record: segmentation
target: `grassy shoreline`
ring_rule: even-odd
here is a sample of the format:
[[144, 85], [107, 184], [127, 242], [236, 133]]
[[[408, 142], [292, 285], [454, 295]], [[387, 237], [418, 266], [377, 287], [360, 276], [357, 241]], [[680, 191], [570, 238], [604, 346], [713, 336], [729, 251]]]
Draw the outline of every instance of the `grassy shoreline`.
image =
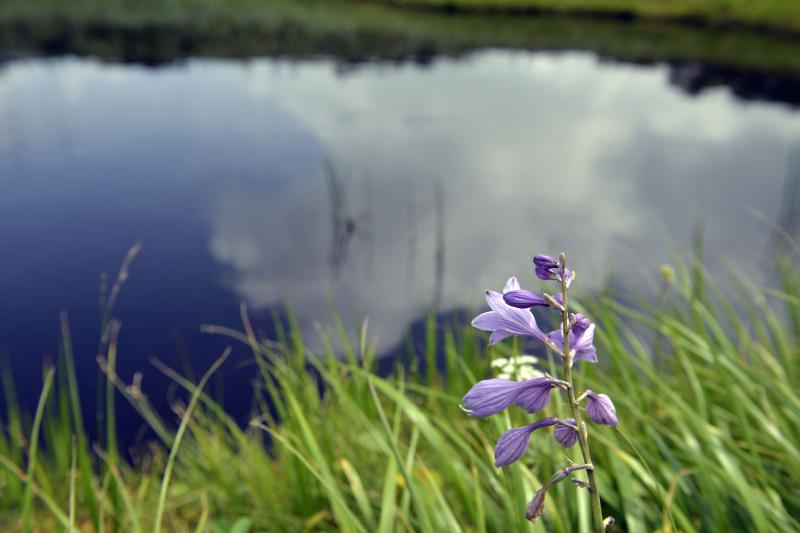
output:
[[[158, 438], [129, 461], [117, 450], [112, 401], [106, 441], [91, 445], [81, 428], [68, 333], [55, 377], [49, 371], [34, 421], [13, 408], [1, 418], [0, 452], [0, 527], [16, 532], [27, 519], [35, 530], [150, 531], [160, 520], [163, 531], [377, 531], [523, 531], [563, 533], [587, 530], [587, 501], [574, 498], [573, 488], [562, 484], [552, 489], [544, 519], [531, 526], [524, 521], [523, 508], [534, 490], [577, 451], [560, 449], [550, 436], [537, 434], [524, 461], [499, 471], [492, 464], [492, 444], [506, 428], [528, 419], [516, 410], [485, 420], [472, 419], [459, 409], [460, 398], [477, 379], [492, 375], [490, 360], [520, 353], [518, 340], [485, 350], [486, 338], [467, 326], [437, 328], [434, 320], [413, 356], [388, 376], [375, 373], [375, 351], [363, 329], [358, 343], [345, 343], [345, 360], [336, 359], [330, 347], [312, 356], [291, 321], [274, 339], [258, 339], [245, 313], [242, 332], [214, 327], [207, 331], [229, 337], [240, 357], [249, 351], [255, 363], [254, 417], [248, 427], [241, 428], [202, 387], [161, 365], [179, 388], [174, 417], [155, 414], [143, 393], [110, 373], [109, 393], [134, 404]], [[627, 532], [741, 530], [767, 533], [796, 531], [800, 526], [800, 397], [795, 385], [800, 372], [800, 279], [797, 268], [787, 263], [780, 290], [760, 288], [742, 276], [725, 292], [697, 266], [679, 264], [676, 282], [656, 284], [652, 303], [626, 295], [595, 298], [582, 309], [598, 323], [597, 347], [602, 363], [583, 368], [580, 386], [608, 393], [617, 405], [620, 427], [590, 427], [595, 464], [602, 472], [604, 507]], [[106, 347], [105, 368], [110, 369], [118, 356], [113, 335]], [[426, 371], [420, 362], [436, 360], [443, 373]], [[28, 444], [36, 433], [42, 436], [38, 451]], [[559, 363], [545, 358], [544, 370]], [[554, 407], [564, 400], [554, 394]]]
[[223, 4], [209, 0], [184, 0], [160, 9], [158, 0], [144, 0], [130, 6], [119, 0], [85, 0], [69, 5], [42, 0], [31, 2], [9, 0], [0, 5], [0, 59], [44, 55], [70, 55], [87, 56], [106, 61], [134, 62], [154, 65], [198, 57], [230, 58], [275, 57], [298, 59], [325, 57], [348, 63], [375, 61], [412, 61], [426, 63], [438, 57], [456, 57], [487, 48], [545, 51], [588, 51], [608, 59], [643, 64], [666, 63], [676, 70], [689, 65], [695, 90], [710, 85], [728, 85], [744, 97], [800, 103], [800, 41], [753, 33], [684, 26], [652, 21], [632, 23], [609, 19], [461, 14], [453, 16], [437, 11], [395, 7], [382, 3], [339, 0], [270, 1], [236, 0]]

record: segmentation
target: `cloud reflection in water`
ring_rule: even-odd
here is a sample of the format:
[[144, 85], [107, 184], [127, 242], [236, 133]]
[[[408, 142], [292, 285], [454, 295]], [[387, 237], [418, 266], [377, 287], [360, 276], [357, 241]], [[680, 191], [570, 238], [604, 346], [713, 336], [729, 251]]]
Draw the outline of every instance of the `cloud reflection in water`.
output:
[[463, 61], [441, 61], [426, 70], [413, 66], [359, 68], [342, 77], [328, 61], [298, 65], [254, 62], [243, 76], [252, 105], [278, 105], [317, 144], [306, 176], [298, 176], [279, 191], [265, 190], [260, 194], [233, 187], [221, 193], [212, 212], [211, 254], [233, 268], [232, 287], [252, 306], [268, 306], [287, 299], [304, 323], [329, 320], [329, 299], [351, 324], [367, 315], [384, 348], [398, 342], [410, 323], [437, 302], [442, 310], [478, 305], [481, 288], [499, 289], [507, 275], [517, 274], [524, 281], [532, 252], [568, 250], [580, 274], [597, 283], [607, 268], [626, 268], [610, 262], [621, 249], [630, 249], [651, 265], [667, 256], [659, 224], [664, 223], [677, 242], [686, 244], [697, 221], [703, 221], [710, 258], [744, 256], [755, 242], [765, 242], [764, 232], [743, 208], [777, 213], [789, 147], [800, 132], [795, 114], [775, 106], [737, 102], [722, 89], [692, 99], [666, 84], [666, 70], [602, 64], [587, 55], [487, 52]]

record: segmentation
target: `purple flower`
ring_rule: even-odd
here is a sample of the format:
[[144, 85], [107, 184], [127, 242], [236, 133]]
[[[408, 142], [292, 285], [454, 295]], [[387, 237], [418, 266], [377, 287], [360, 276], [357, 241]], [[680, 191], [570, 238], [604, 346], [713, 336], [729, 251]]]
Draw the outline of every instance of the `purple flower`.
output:
[[566, 448], [572, 447], [577, 442], [578, 434], [574, 427], [576, 423], [575, 419], [565, 419], [563, 422], [558, 420], [554, 433], [554, 439]]
[[463, 399], [463, 406], [473, 416], [481, 418], [493, 415], [514, 404], [530, 412], [535, 412], [541, 410], [548, 404], [550, 396], [550, 390], [558, 386], [558, 382], [546, 377], [540, 377], [523, 381], [513, 381], [495, 378], [481, 381], [473, 386]]
[[577, 337], [580, 337], [588, 328], [591, 324], [590, 320], [580, 313], [575, 314], [575, 322], [571, 330]]
[[495, 467], [501, 467], [517, 461], [527, 450], [532, 432], [537, 429], [553, 425], [557, 423], [557, 419], [553, 418], [545, 418], [533, 423], [522, 427], [512, 428], [506, 431], [499, 439], [494, 450], [495, 462]]
[[[535, 272], [538, 277], [543, 280], [548, 281], [550, 280], [561, 281], [561, 266], [558, 260], [552, 257], [545, 255], [537, 255], [532, 259], [535, 266]], [[570, 270], [566, 268], [565, 273], [568, 279], [570, 275]]]
[[614, 427], [618, 424], [618, 421], [615, 408], [609, 396], [605, 394], [598, 394], [590, 390], [585, 393], [588, 399], [586, 410], [589, 416], [595, 423], [604, 424]]
[[[578, 335], [574, 328], [569, 332], [570, 350], [573, 357], [573, 361], [584, 360], [589, 362], [596, 363], [597, 359], [596, 349], [593, 345], [593, 340], [595, 328], [595, 324], [591, 323]], [[548, 339], [559, 349], [563, 352], [563, 333], [561, 329], [557, 329], [547, 334]]]
[[[492, 332], [488, 344], [492, 345], [511, 335], [532, 336], [543, 341], [546, 335], [538, 328], [535, 318], [530, 311], [513, 307], [505, 303], [501, 294], [494, 291], [486, 291], [486, 299], [491, 311], [480, 314], [472, 321], [472, 325], [479, 329]], [[519, 290], [519, 283], [515, 277], [511, 277], [507, 282], [503, 293]]]
[[545, 376], [521, 381], [512, 381], [505, 379], [486, 379], [475, 384], [463, 398], [464, 408], [468, 410], [472, 416], [483, 418], [498, 413], [512, 404], [516, 405], [531, 413], [544, 409], [550, 400], [550, 390], [558, 386], [558, 382]]

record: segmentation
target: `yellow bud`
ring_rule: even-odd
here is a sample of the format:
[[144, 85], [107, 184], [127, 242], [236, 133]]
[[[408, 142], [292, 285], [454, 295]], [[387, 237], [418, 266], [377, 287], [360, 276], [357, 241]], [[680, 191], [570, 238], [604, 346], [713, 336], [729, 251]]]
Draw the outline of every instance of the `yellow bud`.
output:
[[675, 280], [675, 271], [673, 267], [668, 264], [664, 264], [659, 269], [661, 277], [664, 282], [668, 284], [673, 284]]

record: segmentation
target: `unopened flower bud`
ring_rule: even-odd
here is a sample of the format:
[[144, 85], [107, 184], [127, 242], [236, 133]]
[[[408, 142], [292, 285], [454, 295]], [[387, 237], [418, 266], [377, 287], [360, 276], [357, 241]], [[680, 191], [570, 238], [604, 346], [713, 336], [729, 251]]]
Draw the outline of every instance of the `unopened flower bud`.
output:
[[540, 254], [533, 257], [533, 262], [537, 268], [547, 269], [548, 270], [558, 268], [560, 267], [559, 261], [550, 256]]
[[608, 425], [614, 427], [618, 422], [615, 408], [609, 396], [605, 394], [598, 394], [588, 389], [584, 395], [589, 399], [586, 408], [590, 418], [596, 423]]
[[545, 485], [536, 492], [526, 508], [525, 518], [533, 523], [542, 513], [544, 509], [544, 503], [546, 494], [549, 487]]
[[547, 300], [543, 297], [539, 295], [523, 289], [506, 292], [503, 296], [504, 303], [516, 308], [526, 309], [536, 306], [541, 306], [545, 307], [549, 305]]
[[665, 264], [660, 267], [659, 272], [662, 279], [665, 283], [670, 285], [674, 283], [675, 279], [675, 271], [673, 267], [669, 264]]
[[574, 427], [576, 423], [575, 419], [566, 419], [562, 421], [559, 420], [554, 431], [554, 439], [566, 448], [572, 447], [578, 441], [578, 435], [577, 431]]

